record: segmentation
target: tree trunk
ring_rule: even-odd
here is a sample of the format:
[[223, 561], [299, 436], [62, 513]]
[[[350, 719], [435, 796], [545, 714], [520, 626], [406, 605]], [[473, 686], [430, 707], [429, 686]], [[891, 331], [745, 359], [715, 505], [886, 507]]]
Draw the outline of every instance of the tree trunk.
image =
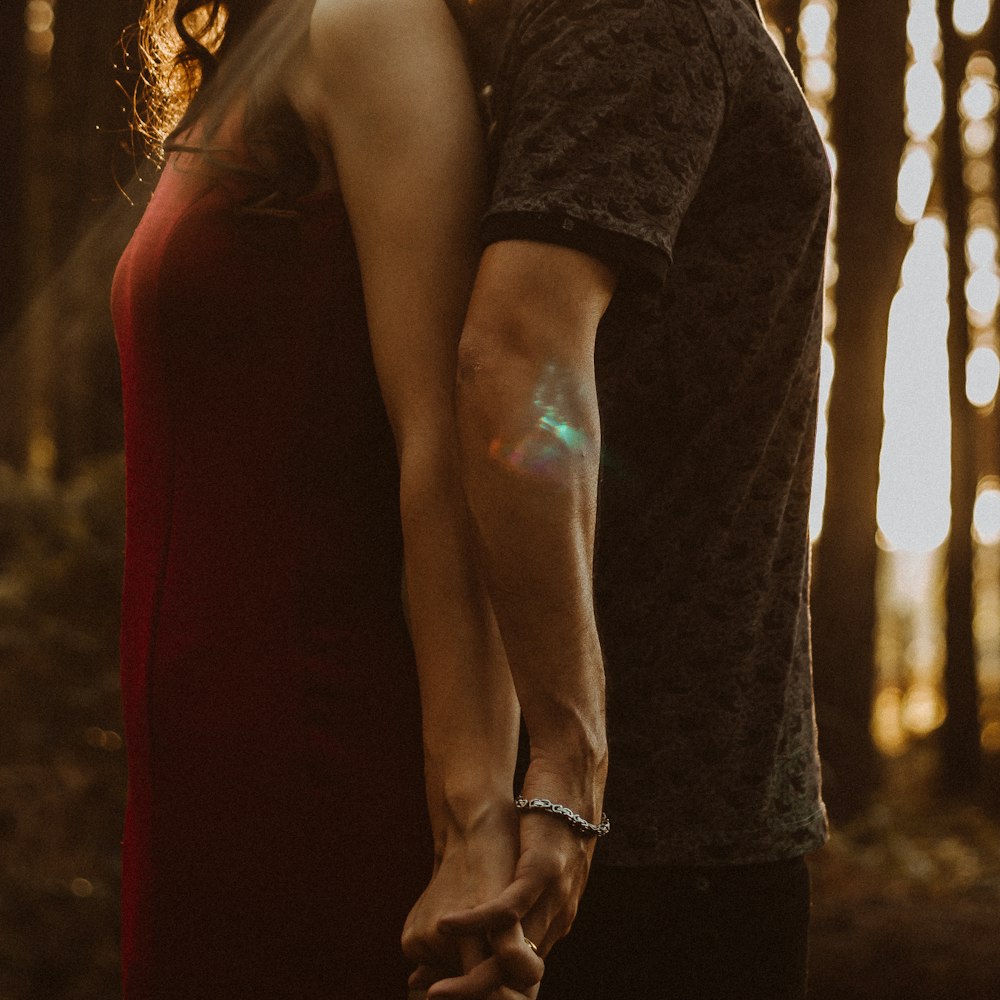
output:
[[16, 367], [17, 346], [12, 332], [24, 303], [24, 279], [20, 249], [22, 217], [21, 192], [21, 167], [24, 144], [22, 105], [12, 96], [22, 94], [25, 65], [23, 5], [10, 2], [0, 6], [0, 94], [11, 96], [0, 102], [0, 135], [4, 135], [6, 155], [0, 158], [0, 292], [0, 372], [3, 376], [0, 386], [0, 397], [4, 402], [0, 409], [0, 460], [12, 464], [20, 462], [22, 429], [18, 411], [18, 400], [10, 374]]
[[[13, 324], [20, 307], [20, 280], [17, 248], [19, 240], [18, 228], [20, 212], [18, 189], [19, 156], [22, 143], [22, 119], [17, 101], [5, 100], [0, 103], [0, 135], [4, 136], [8, 154], [0, 159], [0, 274], [4, 275], [0, 287], [0, 337], [4, 336]], [[24, 47], [23, 42], [23, 12], [17, 3], [9, 3], [0, 9], [0, 94], [8, 95], [19, 94], [22, 88]]]
[[60, 0], [53, 70], [56, 93], [55, 140], [61, 150], [62, 176], [55, 213], [61, 224], [55, 250], [60, 263], [60, 355], [73, 361], [61, 367], [55, 403], [56, 426], [60, 452], [59, 475], [69, 475], [82, 459], [121, 447], [120, 376], [107, 301], [114, 267], [139, 217], [119, 189], [131, 182], [136, 166], [130, 151], [129, 118], [131, 100], [127, 93], [135, 83], [137, 66], [126, 72], [121, 44], [122, 32], [140, 16], [143, 0], [107, 0], [99, 5], [86, 0]]
[[50, 55], [36, 52], [27, 56], [23, 93], [25, 122], [21, 185], [23, 194], [22, 245], [30, 304], [24, 315], [18, 338], [20, 342], [20, 387], [22, 392], [24, 421], [24, 462], [32, 478], [47, 479], [53, 474], [56, 460], [54, 390], [57, 366], [56, 337], [58, 322], [55, 295], [45, 294], [45, 287], [53, 272], [56, 225], [54, 213], [58, 184], [56, 147], [53, 140], [55, 94]]
[[107, 300], [114, 266], [139, 217], [119, 188], [131, 181], [135, 166], [128, 148], [128, 97], [115, 85], [118, 78], [128, 90], [136, 77], [121, 68], [120, 41], [123, 29], [136, 21], [142, 8], [142, 0], [115, 0], [96, 5], [86, 0], [62, 0], [56, 5], [52, 59], [24, 58], [24, 1], [3, 8], [2, 48], [16, 50], [16, 56], [0, 65], [0, 74], [23, 64], [22, 79], [7, 91], [21, 98], [16, 110], [23, 127], [15, 143], [17, 176], [4, 189], [18, 204], [17, 219], [2, 215], [0, 234], [16, 224], [25, 295], [12, 319], [18, 321], [0, 345], [0, 397], [7, 403], [0, 418], [0, 459], [23, 465], [38, 476], [70, 475], [82, 459], [121, 447], [119, 374]]
[[834, 818], [845, 820], [865, 809], [879, 781], [879, 764], [870, 729], [874, 668], [876, 560], [876, 507], [883, 424], [883, 390], [889, 313], [910, 233], [895, 215], [897, 176], [905, 139], [903, 124], [903, 86], [906, 58], [906, 4], [875, 5], [865, 0], [841, 0], [836, 24], [838, 87], [833, 104], [833, 137], [839, 156], [837, 324], [833, 343], [837, 365], [829, 403], [828, 474], [824, 528], [816, 547], [812, 590], [815, 682], [826, 799]]
[[942, 12], [941, 24], [944, 55], [945, 109], [942, 149], [942, 176], [949, 242], [949, 320], [948, 343], [952, 451], [951, 528], [948, 543], [946, 602], [947, 614], [945, 684], [948, 713], [941, 731], [941, 791], [952, 794], [966, 794], [977, 788], [980, 772], [979, 705], [972, 620], [973, 610], [972, 520], [977, 480], [974, 413], [965, 391], [966, 362], [970, 346], [965, 291], [968, 269], [965, 251], [968, 222], [968, 199], [963, 174], [963, 153], [958, 102], [971, 47], [954, 32], [951, 0]]

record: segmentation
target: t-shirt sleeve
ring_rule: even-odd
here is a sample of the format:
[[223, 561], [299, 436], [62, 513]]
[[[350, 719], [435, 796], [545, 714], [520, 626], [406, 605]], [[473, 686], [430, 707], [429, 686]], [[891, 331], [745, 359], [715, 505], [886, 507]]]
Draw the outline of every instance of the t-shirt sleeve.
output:
[[495, 84], [496, 122], [490, 143], [494, 181], [491, 200], [481, 228], [483, 245], [505, 239], [537, 239], [587, 251], [627, 276], [639, 274], [662, 278], [670, 263], [679, 226], [711, 158], [725, 110], [725, 76], [707, 24], [695, 0], [535, 0], [524, 5], [513, 27]]

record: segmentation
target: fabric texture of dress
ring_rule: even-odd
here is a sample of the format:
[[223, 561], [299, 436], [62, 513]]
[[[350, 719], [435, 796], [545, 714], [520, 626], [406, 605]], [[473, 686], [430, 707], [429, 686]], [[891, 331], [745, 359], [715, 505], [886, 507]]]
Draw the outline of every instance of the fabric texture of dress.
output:
[[122, 673], [129, 779], [123, 859], [123, 963], [125, 1000], [312, 1000], [401, 998], [407, 990], [398, 940], [406, 913], [429, 877], [432, 854], [423, 795], [419, 705], [414, 659], [400, 603], [402, 553], [395, 450], [372, 365], [357, 262], [341, 201], [327, 193], [301, 199], [290, 214], [246, 211], [255, 181], [187, 155], [169, 162], [115, 277], [113, 303], [124, 390], [127, 478], [126, 560], [122, 623]]

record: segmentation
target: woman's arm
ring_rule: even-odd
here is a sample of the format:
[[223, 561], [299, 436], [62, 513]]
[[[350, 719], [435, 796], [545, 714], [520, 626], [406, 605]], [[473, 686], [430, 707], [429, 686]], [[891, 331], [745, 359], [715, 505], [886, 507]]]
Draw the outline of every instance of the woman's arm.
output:
[[518, 707], [491, 606], [476, 570], [471, 526], [462, 490], [453, 402], [458, 342], [477, 264], [475, 232], [482, 208], [484, 176], [481, 128], [459, 33], [442, 0], [317, 0], [300, 102], [332, 152], [361, 265], [373, 353], [384, 400], [395, 433], [401, 470], [400, 498], [411, 631], [420, 673], [428, 796], [439, 864], [444, 853], [484, 832], [507, 871], [484, 885], [465, 885], [464, 890], [488, 899], [509, 879], [516, 853], [511, 787], [517, 737]]

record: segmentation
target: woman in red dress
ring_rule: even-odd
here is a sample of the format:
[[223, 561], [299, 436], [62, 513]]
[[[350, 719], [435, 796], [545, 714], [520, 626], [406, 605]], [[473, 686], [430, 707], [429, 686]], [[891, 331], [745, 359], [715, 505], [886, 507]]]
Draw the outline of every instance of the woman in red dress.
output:
[[153, 0], [145, 15], [152, 112], [166, 155], [155, 193], [115, 276], [113, 305], [124, 386], [127, 469], [127, 532], [122, 631], [122, 669], [129, 770], [123, 889], [123, 964], [125, 1000], [387, 1000], [406, 996], [406, 971], [398, 942], [408, 913], [409, 961], [456, 969], [482, 959], [486, 943], [450, 944], [434, 935], [438, 915], [495, 897], [510, 879], [516, 857], [516, 818], [509, 794], [517, 727], [516, 701], [489, 604], [476, 574], [457, 466], [452, 404], [456, 348], [476, 262], [475, 231], [483, 188], [482, 136], [459, 31], [442, 0]]

